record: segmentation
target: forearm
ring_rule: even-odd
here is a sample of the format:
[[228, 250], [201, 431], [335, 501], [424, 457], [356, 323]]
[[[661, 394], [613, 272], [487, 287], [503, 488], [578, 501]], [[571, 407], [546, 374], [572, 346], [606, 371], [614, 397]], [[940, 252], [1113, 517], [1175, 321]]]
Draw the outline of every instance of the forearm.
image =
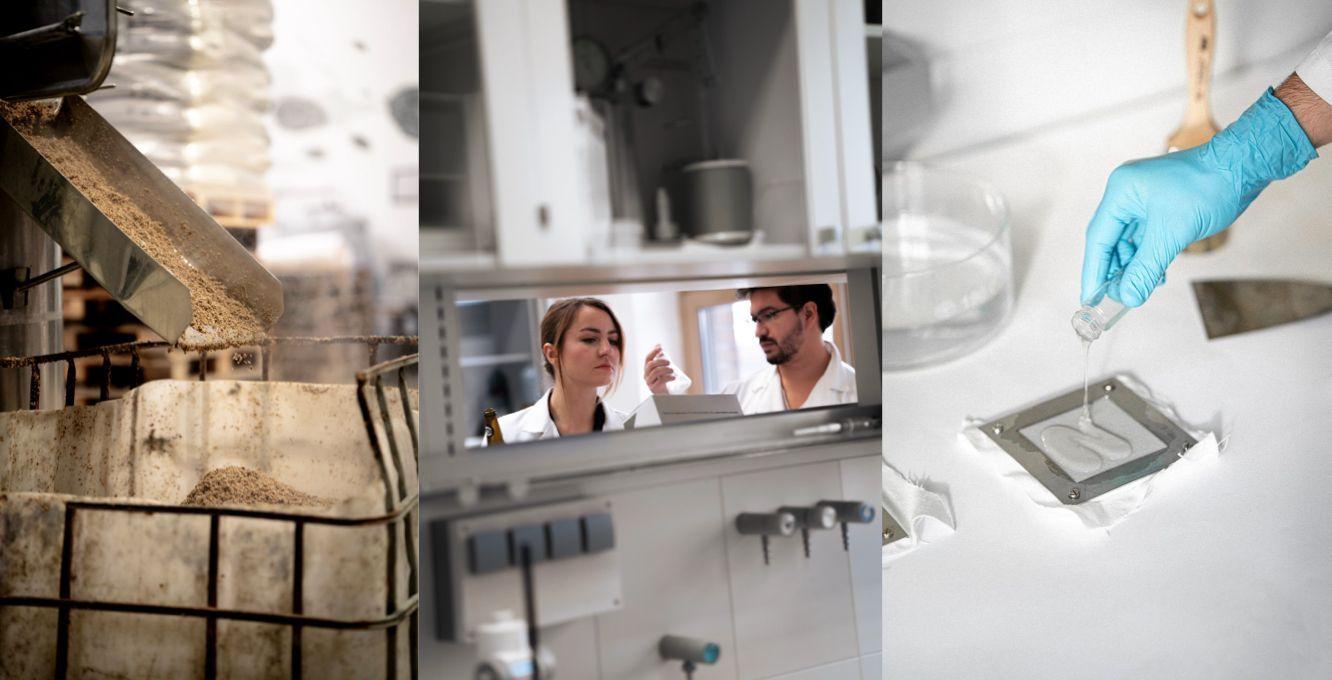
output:
[[1315, 148], [1320, 147], [1332, 141], [1332, 104], [1324, 100], [1307, 86], [1298, 74], [1292, 73], [1273, 93], [1289, 108]]

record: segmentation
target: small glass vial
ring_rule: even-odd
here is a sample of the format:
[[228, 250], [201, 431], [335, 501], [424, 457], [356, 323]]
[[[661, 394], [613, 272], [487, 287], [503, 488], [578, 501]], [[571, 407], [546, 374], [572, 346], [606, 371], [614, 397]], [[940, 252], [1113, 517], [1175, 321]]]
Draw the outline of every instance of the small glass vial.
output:
[[1083, 304], [1072, 316], [1072, 326], [1080, 337], [1087, 342], [1093, 341], [1112, 328], [1130, 309], [1109, 295], [1111, 290], [1117, 291], [1124, 270], [1121, 270], [1100, 285], [1092, 294], [1088, 302]]
[[[667, 383], [666, 387], [668, 394], [675, 395], [685, 395], [692, 385], [692, 381], [667, 355], [663, 348], [659, 354], [658, 358], [667, 360], [671, 364], [671, 368], [674, 374], [674, 378]], [[656, 349], [660, 349], [660, 345], [656, 345]]]

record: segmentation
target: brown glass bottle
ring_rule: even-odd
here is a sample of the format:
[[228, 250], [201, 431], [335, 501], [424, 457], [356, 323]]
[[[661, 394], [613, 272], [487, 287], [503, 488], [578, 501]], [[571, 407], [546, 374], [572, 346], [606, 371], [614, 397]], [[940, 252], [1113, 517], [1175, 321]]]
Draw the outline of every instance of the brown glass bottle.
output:
[[497, 414], [493, 408], [488, 408], [484, 410], [485, 434], [487, 445], [491, 446], [504, 444], [504, 439], [500, 428]]

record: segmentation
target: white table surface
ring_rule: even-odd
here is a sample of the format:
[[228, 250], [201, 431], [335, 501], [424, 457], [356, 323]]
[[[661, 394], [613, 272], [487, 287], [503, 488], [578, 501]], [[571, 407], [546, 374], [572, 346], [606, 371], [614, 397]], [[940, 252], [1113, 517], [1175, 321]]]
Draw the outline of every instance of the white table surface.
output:
[[[1332, 280], [1332, 146], [1297, 176], [1270, 186], [1232, 229], [1229, 245], [1211, 255], [1185, 256], [1170, 268], [1168, 283], [1092, 347], [1091, 378], [1127, 371], [1171, 403], [1190, 424], [1230, 434], [1222, 457], [1194, 468], [1109, 532], [1084, 529], [1074, 518], [1052, 516], [988, 468], [957, 435], [964, 416], [992, 417], [1082, 384], [1082, 350], [1068, 322], [1077, 304], [1083, 233], [1111, 170], [1123, 160], [1158, 154], [1183, 113], [1182, 97], [1147, 102], [933, 162], [995, 183], [1011, 204], [1016, 300], [1009, 322], [991, 342], [968, 356], [940, 366], [884, 374], [884, 458], [901, 472], [949, 495], [958, 532], [893, 561], [884, 569], [885, 679], [1204, 678], [1332, 678], [1332, 316], [1208, 342], [1188, 282], [1203, 278], [1274, 277]], [[1292, 69], [1286, 60], [1220, 80], [1213, 96], [1216, 117], [1223, 126]]]

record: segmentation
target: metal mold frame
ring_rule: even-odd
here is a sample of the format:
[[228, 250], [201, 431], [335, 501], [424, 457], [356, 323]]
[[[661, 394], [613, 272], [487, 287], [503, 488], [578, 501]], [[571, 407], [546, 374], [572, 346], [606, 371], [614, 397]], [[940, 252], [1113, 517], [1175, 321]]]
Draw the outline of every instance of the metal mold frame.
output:
[[1020, 434], [1022, 429], [1080, 407], [1083, 395], [1082, 390], [1074, 390], [1033, 406], [982, 424], [980, 430], [1014, 459], [1065, 505], [1078, 505], [1131, 482], [1164, 469], [1196, 444], [1197, 440], [1117, 379], [1113, 377], [1088, 384], [1093, 399], [1109, 399], [1167, 446], [1161, 449], [1102, 472], [1081, 482], [1075, 482], [1038, 447]]
[[899, 522], [891, 515], [886, 506], [881, 507], [883, 534], [883, 546], [887, 545], [907, 537], [907, 534]]

